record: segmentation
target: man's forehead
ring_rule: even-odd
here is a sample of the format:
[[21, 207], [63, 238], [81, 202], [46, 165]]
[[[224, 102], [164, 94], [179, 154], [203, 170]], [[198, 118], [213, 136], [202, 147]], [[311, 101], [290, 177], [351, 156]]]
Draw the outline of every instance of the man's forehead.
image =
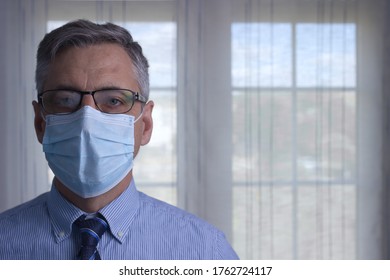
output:
[[49, 66], [48, 78], [45, 84], [45, 90], [54, 87], [58, 88], [59, 85], [68, 86], [73, 86], [80, 90], [93, 90], [111, 86], [114, 87], [125, 87], [134, 89], [134, 84], [136, 80], [131, 59], [122, 47], [116, 44], [100, 44], [86, 47], [71, 47], [59, 53]]
[[53, 62], [63, 57], [72, 56], [77, 56], [82, 57], [87, 55], [90, 56], [94, 56], [97, 60], [102, 59], [108, 56], [110, 57], [119, 56], [126, 59], [124, 60], [132, 61], [130, 57], [124, 48], [118, 44], [114, 43], [100, 43], [96, 44], [93, 44], [80, 47], [81, 46], [67, 46], [62, 48], [52, 57], [51, 61]]

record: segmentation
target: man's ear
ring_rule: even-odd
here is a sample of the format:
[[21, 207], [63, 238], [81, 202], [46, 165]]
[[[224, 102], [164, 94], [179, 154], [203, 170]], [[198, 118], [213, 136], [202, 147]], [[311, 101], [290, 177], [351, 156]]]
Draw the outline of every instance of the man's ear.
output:
[[154, 107], [154, 103], [153, 101], [149, 101], [144, 107], [143, 113], [140, 121], [144, 122], [143, 123], [143, 128], [141, 141], [140, 145], [146, 145], [150, 141], [153, 129], [153, 125], [152, 112]]
[[45, 121], [42, 116], [41, 109], [41, 107], [39, 103], [35, 101], [32, 102], [32, 103], [34, 110], [35, 115], [34, 120], [34, 125], [38, 141], [42, 144], [43, 137], [45, 130]]

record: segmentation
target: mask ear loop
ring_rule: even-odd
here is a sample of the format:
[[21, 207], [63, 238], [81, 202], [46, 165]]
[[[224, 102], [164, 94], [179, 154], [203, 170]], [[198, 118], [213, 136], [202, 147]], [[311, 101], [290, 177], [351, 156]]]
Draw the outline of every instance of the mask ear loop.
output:
[[43, 113], [43, 109], [41, 105], [41, 109], [40, 112], [41, 116], [46, 123], [46, 117]]
[[141, 108], [141, 112], [140, 113], [134, 121], [135, 124], [141, 117], [142, 116], [145, 104], [146, 103], [142, 103]]

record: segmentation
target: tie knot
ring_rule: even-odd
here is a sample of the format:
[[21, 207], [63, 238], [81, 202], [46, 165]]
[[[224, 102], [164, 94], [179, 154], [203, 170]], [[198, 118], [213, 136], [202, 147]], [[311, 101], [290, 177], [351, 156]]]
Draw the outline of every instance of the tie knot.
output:
[[89, 256], [81, 256], [82, 259], [86, 259], [95, 258], [96, 251], [96, 247], [102, 236], [107, 229], [108, 225], [106, 221], [102, 215], [98, 213], [96, 216], [91, 217], [83, 215], [74, 222], [79, 227], [81, 235], [81, 240], [82, 252], [86, 252]]

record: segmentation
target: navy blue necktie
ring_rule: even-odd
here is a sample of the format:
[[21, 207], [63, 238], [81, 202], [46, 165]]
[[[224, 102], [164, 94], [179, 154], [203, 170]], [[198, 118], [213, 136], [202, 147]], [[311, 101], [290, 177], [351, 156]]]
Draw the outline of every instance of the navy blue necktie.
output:
[[83, 260], [99, 260], [101, 259], [96, 247], [102, 236], [107, 229], [108, 225], [104, 218], [99, 214], [95, 217], [86, 217], [86, 215], [83, 215], [74, 222], [79, 227], [81, 235], [81, 248], [77, 258]]

